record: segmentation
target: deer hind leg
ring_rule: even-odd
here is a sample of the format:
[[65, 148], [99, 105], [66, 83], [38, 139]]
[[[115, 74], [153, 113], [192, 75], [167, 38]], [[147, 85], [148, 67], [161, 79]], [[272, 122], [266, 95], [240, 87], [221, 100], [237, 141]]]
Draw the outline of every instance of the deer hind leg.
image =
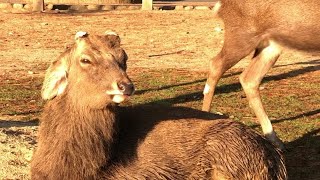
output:
[[252, 108], [255, 114], [261, 125], [264, 135], [277, 146], [283, 150], [284, 147], [281, 141], [276, 135], [274, 131], [271, 123], [266, 113], [262, 103], [259, 90], [259, 86], [263, 78], [271, 67], [272, 67], [278, 58], [281, 52], [281, 48], [278, 44], [273, 41], [263, 41], [257, 48], [253, 59], [249, 65], [240, 76], [240, 82], [243, 88], [249, 102], [250, 107]]
[[225, 32], [225, 41], [222, 49], [219, 54], [210, 61], [209, 69], [209, 73], [203, 93], [204, 94], [204, 98], [203, 102], [202, 111], [210, 111], [211, 104], [216, 86], [222, 75], [229, 69], [242, 59], [252, 52], [256, 48], [259, 43], [259, 37], [255, 36], [254, 33], [242, 32], [234, 32], [234, 30], [230, 30]]

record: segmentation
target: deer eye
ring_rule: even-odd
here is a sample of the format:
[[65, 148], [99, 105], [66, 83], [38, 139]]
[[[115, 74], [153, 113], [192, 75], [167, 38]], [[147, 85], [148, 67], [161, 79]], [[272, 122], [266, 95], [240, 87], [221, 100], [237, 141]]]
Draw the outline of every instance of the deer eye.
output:
[[79, 61], [83, 64], [91, 64], [91, 61], [90, 60], [86, 58], [83, 58]]

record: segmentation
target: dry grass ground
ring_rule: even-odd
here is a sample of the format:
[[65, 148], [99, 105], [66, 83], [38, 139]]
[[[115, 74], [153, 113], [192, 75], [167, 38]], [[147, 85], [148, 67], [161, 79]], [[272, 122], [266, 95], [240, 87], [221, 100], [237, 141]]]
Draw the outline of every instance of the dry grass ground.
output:
[[[74, 34], [81, 29], [93, 33], [102, 33], [106, 30], [111, 29], [119, 33], [122, 39], [122, 43], [129, 56], [128, 73], [136, 84], [137, 90], [136, 94], [127, 104], [138, 104], [152, 103], [156, 106], [186, 106], [201, 109], [201, 92], [205, 81], [208, 62], [221, 48], [223, 40], [223, 32], [215, 31], [215, 27], [223, 27], [221, 21], [212, 17], [212, 11], [155, 11], [151, 12], [135, 11], [115, 11], [106, 13], [74, 14], [0, 14], [0, 147], [0, 179], [28, 179], [29, 163], [33, 150], [36, 146], [36, 136], [40, 114], [44, 103], [40, 98], [40, 92], [43, 75], [50, 61], [54, 60], [63, 51], [65, 46], [72, 43]], [[262, 97], [268, 113], [279, 136], [286, 144], [287, 149], [286, 156], [290, 179], [320, 179], [320, 56], [313, 54], [304, 54], [289, 49], [282, 55], [275, 68], [270, 71], [263, 84]], [[246, 59], [227, 72], [219, 84], [212, 108], [212, 112], [220, 112], [259, 130], [259, 126], [255, 121], [255, 117], [248, 106], [245, 96], [238, 81], [238, 76], [250, 59]]]

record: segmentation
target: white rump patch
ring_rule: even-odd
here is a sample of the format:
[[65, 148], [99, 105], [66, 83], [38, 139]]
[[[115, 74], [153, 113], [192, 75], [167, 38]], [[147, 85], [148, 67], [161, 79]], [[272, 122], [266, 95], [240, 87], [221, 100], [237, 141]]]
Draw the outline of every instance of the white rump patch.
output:
[[88, 33], [83, 31], [80, 31], [76, 33], [75, 38], [76, 39], [83, 37], [87, 35], [88, 35]]
[[207, 84], [206, 84], [204, 89], [203, 94], [208, 94], [210, 90], [210, 86]]

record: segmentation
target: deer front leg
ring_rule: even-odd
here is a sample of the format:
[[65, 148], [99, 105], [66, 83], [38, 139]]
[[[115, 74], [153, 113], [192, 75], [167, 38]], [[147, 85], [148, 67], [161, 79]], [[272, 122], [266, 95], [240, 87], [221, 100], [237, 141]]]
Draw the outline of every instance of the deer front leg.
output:
[[238, 29], [229, 28], [225, 33], [225, 39], [223, 47], [220, 53], [210, 61], [208, 78], [203, 92], [204, 96], [202, 111], [210, 111], [211, 104], [216, 86], [222, 75], [229, 69], [242, 59], [252, 52], [256, 48], [259, 43], [260, 36], [255, 36], [255, 32], [248, 32], [242, 31], [238, 31]]
[[[234, 65], [242, 59], [242, 57], [243, 56], [229, 56], [234, 54], [228, 54], [224, 53], [221, 51], [215, 58], [210, 61], [210, 66], [209, 75], [206, 82], [203, 92], [204, 98], [203, 102], [202, 111], [204, 111], [209, 112], [210, 110], [211, 105], [215, 89], [218, 82], [223, 74]], [[244, 54], [246, 55], [242, 55], [245, 56], [248, 54]]]
[[209, 75], [204, 88], [203, 92], [204, 98], [203, 102], [202, 111], [204, 111], [209, 112], [210, 110], [211, 104], [216, 86], [223, 73], [226, 71], [223, 67], [223, 58], [220, 52], [215, 58], [210, 61], [210, 66]]
[[261, 125], [264, 135], [272, 142], [281, 149], [284, 149], [284, 146], [280, 139], [276, 136], [271, 123], [266, 113], [262, 103], [259, 90], [259, 86], [263, 78], [271, 67], [272, 67], [278, 58], [281, 52], [281, 47], [273, 41], [269, 41], [268, 44], [264, 43], [264, 46], [257, 48], [255, 56], [249, 65], [245, 70], [240, 76], [240, 82], [243, 88], [249, 102], [250, 107], [252, 108], [255, 114]]

